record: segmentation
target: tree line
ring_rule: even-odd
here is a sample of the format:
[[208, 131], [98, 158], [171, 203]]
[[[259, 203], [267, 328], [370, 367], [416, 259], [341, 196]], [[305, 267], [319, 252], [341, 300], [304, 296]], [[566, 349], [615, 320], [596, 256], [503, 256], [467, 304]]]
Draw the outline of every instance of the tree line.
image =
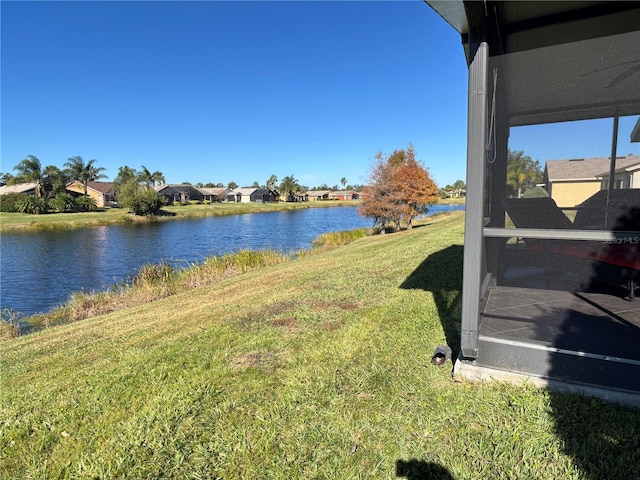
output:
[[[106, 178], [104, 167], [97, 166], [95, 158], [86, 162], [81, 156], [70, 157], [61, 169], [54, 165], [43, 166], [37, 157], [29, 155], [14, 167], [15, 175], [7, 174], [0, 174], [0, 181], [4, 184], [12, 185], [24, 183], [34, 183], [34, 195], [26, 195], [16, 194], [3, 196], [0, 208], [4, 211], [15, 211], [27, 213], [44, 213], [51, 210], [60, 212], [80, 210], [89, 211], [97, 209], [96, 203], [88, 194], [88, 183]], [[158, 202], [160, 196], [144, 193], [143, 185], [150, 192], [156, 184], [165, 183], [164, 175], [157, 171], [152, 173], [143, 165], [140, 171], [127, 167], [120, 167], [118, 175], [114, 181], [114, 190], [123, 194], [124, 205], [139, 200], [131, 196], [152, 199], [155, 206]], [[68, 193], [66, 188], [69, 183], [77, 180], [83, 187], [83, 196], [76, 197]]]
[[[23, 195], [19, 194], [5, 195], [0, 206], [1, 211], [17, 211], [27, 213], [43, 213], [51, 210], [60, 212], [78, 210], [90, 211], [96, 209], [95, 201], [88, 195], [88, 183], [106, 178], [105, 168], [97, 166], [95, 158], [86, 162], [81, 156], [70, 157], [61, 169], [54, 165], [43, 166], [37, 157], [29, 155], [13, 167], [16, 174], [0, 173], [0, 184], [35, 183], [34, 195]], [[162, 199], [154, 188], [167, 182], [162, 172], [149, 170], [144, 164], [139, 171], [127, 165], [120, 167], [113, 181], [113, 190], [120, 206], [127, 208], [134, 214], [149, 215], [158, 213], [163, 204]], [[255, 183], [250, 187], [277, 190], [287, 201], [295, 201], [300, 193], [310, 189], [300, 184], [293, 174], [286, 176], [279, 182], [277, 177], [274, 173], [264, 184]], [[76, 198], [67, 192], [66, 187], [71, 181], [79, 181], [84, 187], [84, 195]], [[196, 187], [204, 188], [225, 187], [222, 183], [197, 183]], [[360, 185], [350, 186], [344, 176], [340, 181], [344, 189], [361, 189]], [[314, 189], [321, 190], [338, 190], [338, 186], [329, 187], [324, 184]], [[235, 189], [240, 186], [232, 181], [225, 188]], [[188, 181], [181, 184], [191, 185]]]
[[[39, 159], [33, 155], [29, 155], [17, 164], [14, 168], [16, 175], [6, 174], [1, 174], [2, 184], [34, 183], [34, 196], [22, 195], [10, 196], [2, 201], [2, 211], [19, 211], [27, 213], [43, 213], [51, 209], [58, 211], [66, 211], [72, 209], [92, 210], [96, 208], [95, 202], [87, 194], [88, 182], [95, 181], [106, 177], [103, 173], [105, 169], [96, 165], [96, 159], [86, 161], [80, 156], [70, 157], [61, 169], [54, 165], [43, 167]], [[66, 186], [73, 181], [79, 181], [84, 187], [84, 196], [76, 199], [66, 191]]]
[[[362, 205], [359, 212], [364, 216], [372, 218], [382, 229], [410, 227], [415, 217], [428, 211], [428, 207], [439, 199], [454, 196], [463, 196], [467, 186], [461, 179], [439, 190], [423, 163], [416, 159], [414, 147], [410, 143], [407, 149], [395, 150], [391, 155], [377, 154], [366, 185], [349, 185], [345, 176], [340, 181], [343, 189], [361, 192]], [[48, 210], [65, 211], [76, 209], [91, 210], [96, 208], [95, 202], [87, 195], [88, 183], [106, 178], [105, 169], [96, 165], [96, 159], [86, 161], [80, 156], [70, 157], [61, 169], [53, 165], [43, 166], [37, 157], [29, 155], [15, 166], [16, 175], [0, 173], [0, 184], [35, 183], [35, 196], [21, 196], [14, 202], [4, 198], [0, 207], [4, 211], [21, 211], [29, 213], [42, 213]], [[158, 213], [163, 203], [154, 187], [165, 183], [165, 177], [161, 171], [153, 172], [143, 165], [139, 171], [128, 166], [120, 167], [114, 181], [114, 192], [120, 205], [137, 214], [147, 215]], [[542, 170], [538, 160], [533, 160], [522, 151], [508, 151], [507, 164], [507, 195], [519, 197], [542, 181]], [[312, 190], [340, 190], [338, 184], [330, 187], [325, 184], [312, 188], [300, 184], [293, 174], [286, 176], [280, 181], [274, 173], [263, 185], [256, 181], [249, 188], [262, 188], [275, 190], [288, 201], [295, 201], [300, 193]], [[77, 198], [67, 193], [66, 186], [73, 180], [80, 182], [84, 187], [84, 196]], [[222, 183], [196, 183], [196, 187], [204, 188], [225, 187]], [[232, 181], [225, 188], [235, 189], [240, 186]]]

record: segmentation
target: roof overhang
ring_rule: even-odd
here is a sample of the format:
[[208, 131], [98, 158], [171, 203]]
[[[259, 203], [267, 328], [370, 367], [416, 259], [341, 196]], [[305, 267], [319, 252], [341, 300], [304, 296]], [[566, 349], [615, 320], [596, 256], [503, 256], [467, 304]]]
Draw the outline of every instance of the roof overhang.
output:
[[498, 87], [506, 85], [506, 99], [508, 123], [513, 126], [640, 114], [640, 15], [640, 2], [528, 1], [425, 1], [460, 34], [469, 63], [470, 39], [488, 42], [492, 65], [498, 71]]

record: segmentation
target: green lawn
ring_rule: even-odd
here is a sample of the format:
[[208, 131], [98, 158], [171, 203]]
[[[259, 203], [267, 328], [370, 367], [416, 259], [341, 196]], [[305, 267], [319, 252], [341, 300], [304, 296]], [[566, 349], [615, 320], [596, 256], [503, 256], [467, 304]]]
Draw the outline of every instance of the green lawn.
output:
[[263, 268], [142, 305], [3, 342], [0, 375], [0, 478], [64, 478], [381, 479], [395, 478], [518, 479], [640, 479], [640, 413], [593, 400], [526, 387], [495, 384], [476, 385], [452, 380], [450, 363], [438, 368], [428, 361], [435, 347], [447, 340], [456, 349], [459, 323], [463, 218], [462, 212], [430, 218], [428, 225], [400, 233], [366, 237], [340, 247], [303, 256], [295, 260]]

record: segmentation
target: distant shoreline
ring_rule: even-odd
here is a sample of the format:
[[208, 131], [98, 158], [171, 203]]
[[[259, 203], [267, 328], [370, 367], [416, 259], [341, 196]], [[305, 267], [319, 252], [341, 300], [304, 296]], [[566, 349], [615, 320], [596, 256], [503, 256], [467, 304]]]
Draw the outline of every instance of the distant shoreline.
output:
[[[264, 203], [229, 203], [199, 204], [179, 206], [168, 206], [163, 208], [160, 215], [148, 217], [135, 216], [120, 208], [103, 209], [93, 212], [53, 213], [37, 215], [20, 213], [12, 213], [0, 212], [0, 232], [36, 232], [55, 229], [68, 229], [136, 223], [147, 223], [174, 220], [202, 218], [212, 216], [219, 216], [292, 210], [311, 208], [322, 208], [359, 205], [361, 201], [331, 201], [305, 202], [298, 203], [292, 202]], [[465, 198], [459, 199], [443, 199], [437, 204], [450, 205], [459, 205], [465, 203]]]

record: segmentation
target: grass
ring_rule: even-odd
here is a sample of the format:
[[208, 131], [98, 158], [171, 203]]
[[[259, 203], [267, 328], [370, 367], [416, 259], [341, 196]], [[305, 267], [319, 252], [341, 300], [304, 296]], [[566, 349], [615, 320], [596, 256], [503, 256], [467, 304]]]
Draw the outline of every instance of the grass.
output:
[[[0, 478], [134, 478], [309, 479], [446, 478], [467, 479], [626, 479], [640, 476], [640, 413], [589, 399], [532, 388], [498, 384], [473, 385], [452, 380], [450, 369], [429, 364], [434, 347], [456, 336], [460, 312], [460, 258], [441, 252], [459, 252], [463, 237], [463, 213], [459, 212], [432, 217], [427, 225], [406, 232], [362, 238], [346, 245], [260, 268], [144, 304], [3, 342], [0, 375]], [[421, 268], [431, 264], [431, 275]]]

